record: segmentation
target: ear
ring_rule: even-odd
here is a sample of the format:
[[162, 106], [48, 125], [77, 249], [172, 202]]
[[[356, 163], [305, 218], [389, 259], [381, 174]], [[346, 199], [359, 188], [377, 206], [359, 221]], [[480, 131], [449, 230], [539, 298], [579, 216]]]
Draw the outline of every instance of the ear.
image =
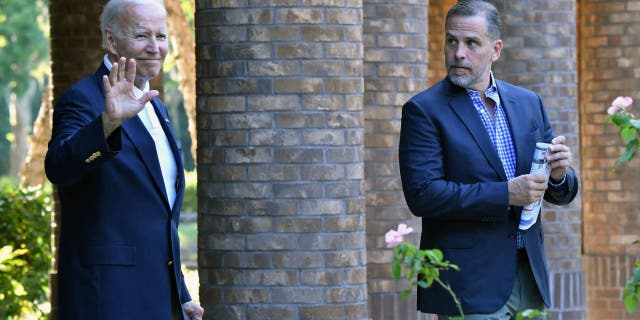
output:
[[492, 62], [494, 62], [498, 60], [501, 55], [501, 51], [503, 47], [503, 41], [499, 39], [500, 40], [496, 40], [493, 45]]
[[117, 56], [116, 45], [115, 47], [116, 38], [115, 34], [111, 29], [107, 28], [105, 28], [105, 43], [106, 49], [109, 53]]

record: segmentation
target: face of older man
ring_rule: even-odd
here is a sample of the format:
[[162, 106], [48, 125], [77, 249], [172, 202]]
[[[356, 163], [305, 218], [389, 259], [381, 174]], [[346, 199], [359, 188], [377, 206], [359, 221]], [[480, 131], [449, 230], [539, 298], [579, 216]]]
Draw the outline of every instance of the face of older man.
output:
[[158, 4], [153, 4], [139, 4], [128, 8], [120, 19], [119, 24], [120, 29], [118, 33], [108, 32], [107, 35], [109, 44], [108, 49], [113, 58], [117, 59], [123, 56], [128, 59], [132, 58], [136, 60], [136, 78], [135, 82], [136, 86], [140, 87], [149, 80], [154, 78], [161, 72], [163, 63], [168, 51], [167, 26], [167, 19], [165, 10]]

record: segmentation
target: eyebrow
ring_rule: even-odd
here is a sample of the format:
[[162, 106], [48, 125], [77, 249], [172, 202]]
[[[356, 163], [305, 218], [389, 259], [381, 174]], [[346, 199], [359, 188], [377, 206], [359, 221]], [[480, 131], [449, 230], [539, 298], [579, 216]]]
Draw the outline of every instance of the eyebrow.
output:
[[446, 38], [461, 38], [464, 40], [470, 40], [481, 41], [481, 39], [480, 37], [476, 35], [468, 36], [463, 35], [459, 37], [447, 31], [445, 35]]

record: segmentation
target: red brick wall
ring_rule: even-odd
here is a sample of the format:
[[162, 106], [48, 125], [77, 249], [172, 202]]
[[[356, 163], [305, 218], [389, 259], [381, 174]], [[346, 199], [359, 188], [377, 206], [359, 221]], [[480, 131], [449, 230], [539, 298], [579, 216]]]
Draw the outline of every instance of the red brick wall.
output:
[[105, 0], [88, 3], [81, 0], [50, 0], [50, 14], [51, 28], [50, 32], [52, 69], [54, 88], [54, 101], [56, 101], [69, 86], [82, 78], [95, 72], [98, 68], [104, 54], [101, 44], [101, 35], [99, 27], [99, 17]]
[[[616, 96], [625, 95], [640, 100], [640, 75], [637, 68], [640, 64], [640, 40], [637, 36], [640, 25], [640, 1], [605, 1], [583, 0], [580, 4], [579, 18], [580, 22], [580, 121], [583, 167], [583, 193], [584, 239], [583, 244], [586, 284], [587, 318], [592, 319], [639, 319], [640, 315], [630, 316], [625, 312], [620, 299], [623, 286], [631, 274], [631, 269], [640, 251], [640, 246], [630, 244], [640, 237], [640, 204], [639, 182], [640, 174], [638, 160], [615, 171], [610, 170], [623, 147], [615, 127], [611, 126], [608, 131], [604, 130], [606, 109]], [[637, 102], [632, 110], [638, 112]]]
[[196, 33], [198, 132], [199, 237], [200, 297], [208, 319], [367, 319], [364, 173], [363, 152], [364, 148], [362, 6], [359, 1], [296, 1], [218, 1], [198, 1], [195, 16]]
[[406, 282], [398, 283], [391, 277], [391, 266], [392, 250], [385, 247], [384, 234], [391, 228], [396, 229], [399, 222], [412, 224], [416, 232], [412, 239], [417, 245], [420, 228], [419, 220], [413, 217], [406, 206], [401, 185], [398, 163], [398, 144], [402, 104], [416, 93], [426, 88], [428, 53], [427, 1], [402, 0], [392, 2], [364, 1], [364, 61], [365, 93], [364, 97], [365, 109], [365, 163], [367, 214], [367, 271], [369, 298], [369, 316], [373, 319], [416, 319], [415, 295], [404, 301], [400, 301], [398, 292], [408, 285]]

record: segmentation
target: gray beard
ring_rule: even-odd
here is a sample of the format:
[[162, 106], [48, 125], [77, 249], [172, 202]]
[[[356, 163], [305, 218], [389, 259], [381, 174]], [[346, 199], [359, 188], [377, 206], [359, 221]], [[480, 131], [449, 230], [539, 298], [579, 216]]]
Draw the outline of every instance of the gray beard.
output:
[[468, 76], [455, 76], [449, 75], [449, 80], [450, 78], [451, 82], [458, 86], [465, 88], [468, 88], [472, 81], [472, 78]]

